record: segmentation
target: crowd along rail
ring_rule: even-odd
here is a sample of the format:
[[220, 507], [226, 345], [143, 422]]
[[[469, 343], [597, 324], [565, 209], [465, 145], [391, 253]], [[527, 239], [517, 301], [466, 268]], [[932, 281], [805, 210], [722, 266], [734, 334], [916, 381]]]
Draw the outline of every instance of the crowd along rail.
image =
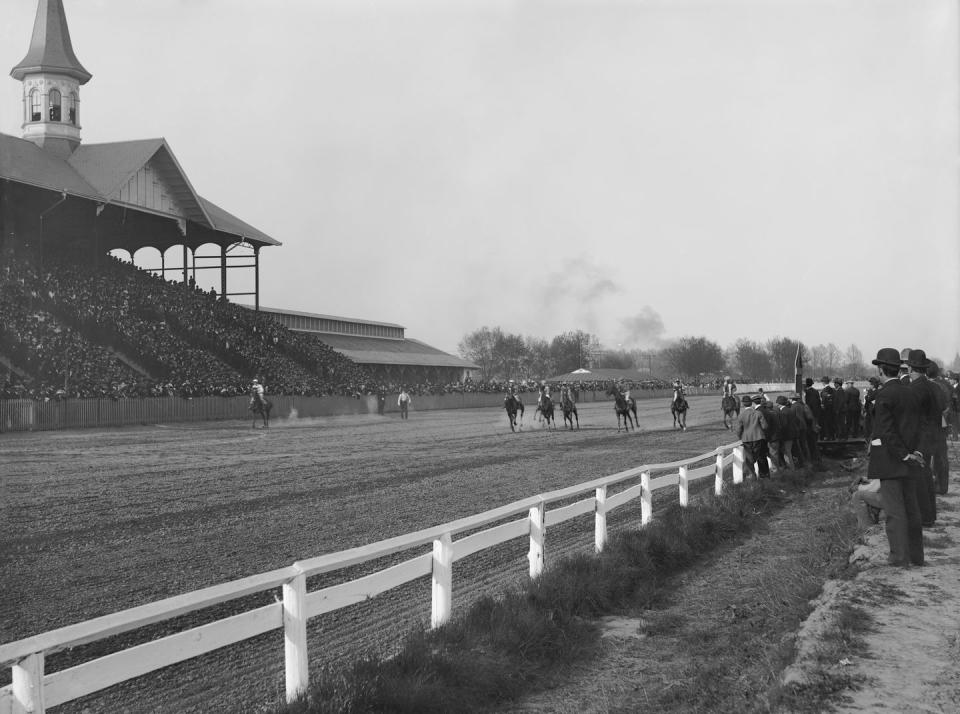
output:
[[[293, 699], [308, 686], [307, 622], [311, 618], [357, 603], [426, 575], [432, 578], [431, 626], [436, 628], [452, 618], [453, 562], [516, 538], [529, 537], [529, 576], [534, 579], [544, 570], [547, 528], [582, 515], [594, 514], [594, 549], [600, 553], [607, 542], [607, 513], [640, 498], [640, 525], [646, 525], [653, 518], [653, 492], [676, 485], [681, 506], [688, 506], [690, 482], [714, 476], [714, 491], [718, 496], [724, 488], [724, 473], [730, 468], [732, 484], [742, 483], [744, 458], [742, 443], [737, 441], [701, 455], [669, 463], [643, 465], [583, 483], [520, 500], [489, 511], [375, 543], [295, 562], [290, 566], [172, 597], [0, 645], [0, 665], [12, 667], [12, 683], [0, 689], [0, 714], [42, 713], [50, 708], [134, 678], [280, 628], [284, 633], [286, 699]], [[109, 654], [57, 672], [45, 673], [45, 657], [53, 652], [100, 640], [217, 604], [275, 588], [283, 590], [280, 601]], [[431, 544], [432, 550], [358, 579], [307, 592], [307, 578]], [[589, 496], [548, 510], [549, 505], [565, 502], [584, 494]], [[613, 494], [607, 489], [640, 479]], [[469, 533], [456, 541], [454, 536]]]

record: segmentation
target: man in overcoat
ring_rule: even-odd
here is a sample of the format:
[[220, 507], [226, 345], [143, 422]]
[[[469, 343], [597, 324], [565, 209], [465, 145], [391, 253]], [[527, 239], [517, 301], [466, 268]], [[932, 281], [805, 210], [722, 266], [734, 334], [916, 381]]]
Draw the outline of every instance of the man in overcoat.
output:
[[909, 388], [917, 398], [919, 424], [917, 449], [923, 456], [923, 476], [918, 485], [918, 494], [923, 526], [932, 526], [936, 519], [936, 493], [933, 473], [931, 465], [941, 428], [942, 409], [940, 405], [941, 395], [939, 388], [926, 377], [928, 360], [923, 349], [911, 349], [905, 363], [909, 371]]
[[878, 369], [882, 384], [876, 395], [867, 474], [870, 479], [880, 479], [881, 500], [886, 517], [885, 527], [890, 549], [888, 562], [893, 565], [906, 567], [924, 564], [923, 537], [917, 488], [922, 468], [922, 456], [916, 451], [918, 408], [915, 393], [899, 380], [900, 356], [896, 348], [882, 348], [872, 362]]
[[762, 412], [752, 407], [751, 396], [745, 395], [741, 398], [743, 408], [737, 418], [735, 429], [738, 437], [743, 443], [745, 459], [744, 465], [755, 477], [759, 471], [759, 478], [770, 478], [769, 465], [767, 460], [766, 437], [768, 425]]

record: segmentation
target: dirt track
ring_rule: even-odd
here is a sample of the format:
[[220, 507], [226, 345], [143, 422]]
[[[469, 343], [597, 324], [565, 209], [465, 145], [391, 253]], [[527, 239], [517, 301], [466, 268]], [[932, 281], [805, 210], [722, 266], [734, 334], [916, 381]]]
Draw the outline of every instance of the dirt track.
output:
[[[734, 439], [721, 423], [717, 397], [692, 398], [688, 433], [675, 432], [664, 401], [639, 402], [641, 430], [618, 435], [611, 403], [581, 405], [581, 431], [544, 431], [527, 411], [524, 431], [510, 434], [502, 409], [413, 412], [409, 420], [371, 416], [275, 421], [269, 430], [250, 430], [248, 423], [225, 423], [40, 434], [7, 434], [0, 437], [0, 515], [5, 526], [0, 536], [0, 641], [6, 642], [67, 624], [289, 564], [295, 560], [355, 546], [459, 518], [515, 500], [640, 465], [697, 455]], [[255, 709], [282, 696], [282, 638], [279, 632], [160, 672], [62, 708], [68, 711], [231, 711]], [[366, 649], [387, 648], [406, 629], [429, 618], [429, 582], [419, 582], [369, 603], [311, 621], [311, 669]], [[457, 564], [454, 607], [525, 573], [524, 543]], [[546, 557], [571, 547], [592, 548], [591, 522], [550, 531]], [[55, 670], [106, 648], [95, 645], [48, 659], [48, 670]], [[184, 622], [153, 628], [148, 636], [174, 630]], [[231, 605], [206, 614], [221, 616]], [[640, 508], [626, 516], [637, 522]], [[504, 559], [514, 564], [504, 574]]]

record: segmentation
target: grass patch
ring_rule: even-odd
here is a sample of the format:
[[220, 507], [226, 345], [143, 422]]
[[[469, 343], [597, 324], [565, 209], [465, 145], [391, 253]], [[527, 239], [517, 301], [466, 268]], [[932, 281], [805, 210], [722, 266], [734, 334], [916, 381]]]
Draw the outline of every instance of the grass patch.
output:
[[948, 535], [944, 534], [938, 535], [931, 535], [924, 533], [924, 548], [941, 549], [954, 545], [956, 541]]
[[[556, 681], [566, 666], [592, 656], [598, 650], [599, 630], [594, 618], [630, 607], [655, 606], [670, 575], [686, 569], [719, 545], [749, 532], [767, 515], [786, 504], [793, 495], [807, 488], [814, 475], [801, 469], [774, 481], [748, 482], [719, 496], [706, 494], [686, 509], [674, 503], [644, 529], [616, 533], [600, 556], [577, 556], [560, 559], [539, 577], [498, 597], [482, 599], [440, 629], [410, 633], [393, 657], [369, 656], [345, 668], [323, 670], [302, 700], [278, 709], [286, 714], [376, 712], [416, 713], [485, 711], [541, 689]], [[770, 583], [758, 601], [765, 601], [753, 626], [761, 628], [767, 617], [776, 617], [786, 603], [795, 608], [817, 592], [803, 562], [786, 578]], [[685, 685], [693, 681], [697, 686], [670, 689], [689, 705], [689, 691], [696, 691], [697, 701], [708, 702], [721, 690], [736, 690], [736, 678], [724, 662], [711, 665], [705, 659], [683, 676]], [[671, 634], [683, 625], [666, 613], [649, 624], [646, 633]], [[706, 650], [730, 646], [729, 638], [713, 632], [710, 638], [701, 633], [697, 642]]]
[[864, 644], [862, 635], [873, 628], [873, 620], [867, 610], [859, 606], [844, 603], [838, 607], [833, 625], [824, 632], [820, 639], [816, 657], [819, 666], [811, 676], [808, 682], [801, 684], [784, 685], [771, 692], [770, 702], [773, 710], [800, 714], [804, 713], [815, 714], [829, 709], [828, 702], [843, 701], [845, 692], [862, 686], [866, 678], [862, 675], [852, 674], [846, 670], [844, 663], [862, 655]]

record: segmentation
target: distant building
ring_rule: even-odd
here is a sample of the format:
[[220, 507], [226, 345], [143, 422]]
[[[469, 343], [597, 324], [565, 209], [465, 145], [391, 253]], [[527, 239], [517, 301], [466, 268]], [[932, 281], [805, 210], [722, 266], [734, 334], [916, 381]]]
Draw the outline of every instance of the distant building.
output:
[[315, 335], [317, 339], [369, 370], [374, 378], [385, 383], [420, 383], [445, 384], [475, 378], [480, 369], [477, 365], [416, 340], [405, 337], [405, 327], [396, 324], [271, 308], [261, 306], [259, 311], [273, 315], [276, 320], [290, 329]]

